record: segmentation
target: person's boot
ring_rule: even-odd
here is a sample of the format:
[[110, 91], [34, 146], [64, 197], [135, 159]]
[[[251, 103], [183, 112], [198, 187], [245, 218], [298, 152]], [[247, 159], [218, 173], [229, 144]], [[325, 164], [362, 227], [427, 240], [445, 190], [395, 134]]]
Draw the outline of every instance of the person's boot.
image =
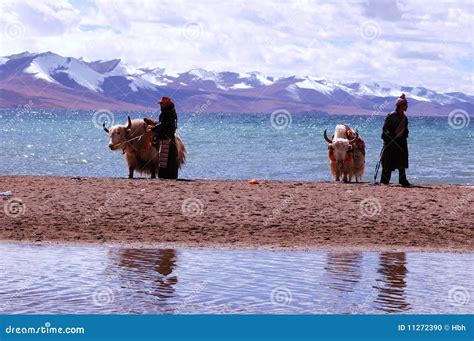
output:
[[404, 187], [408, 187], [412, 185], [408, 182], [408, 181], [406, 177], [406, 173], [405, 169], [399, 169], [399, 184]]
[[391, 170], [382, 170], [381, 179], [381, 184], [389, 185], [391, 176]]

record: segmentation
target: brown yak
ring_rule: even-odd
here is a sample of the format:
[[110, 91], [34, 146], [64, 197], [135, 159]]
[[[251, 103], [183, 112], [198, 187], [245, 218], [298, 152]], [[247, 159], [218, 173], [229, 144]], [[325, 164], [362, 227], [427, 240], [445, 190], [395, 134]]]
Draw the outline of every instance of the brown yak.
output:
[[[129, 168], [129, 178], [133, 178], [135, 169], [140, 174], [151, 175], [151, 178], [156, 178], [159, 166], [159, 157], [158, 149], [152, 145], [152, 133], [147, 131], [147, 126], [143, 119], [135, 119], [131, 120], [128, 116], [128, 123], [124, 125], [116, 125], [108, 129], [103, 122], [103, 128], [109, 135], [109, 148], [113, 151], [122, 150]], [[175, 137], [177, 149], [177, 158], [179, 168], [184, 164], [186, 157], [186, 148], [180, 136], [177, 133]]]
[[359, 135], [357, 131], [355, 133], [348, 125], [337, 125], [332, 139], [329, 139], [327, 135], [327, 130], [324, 130], [324, 138], [328, 143], [328, 154], [330, 162], [331, 174], [339, 181], [342, 175], [344, 182], [351, 182], [354, 176], [356, 182], [361, 181], [365, 166], [365, 143]]

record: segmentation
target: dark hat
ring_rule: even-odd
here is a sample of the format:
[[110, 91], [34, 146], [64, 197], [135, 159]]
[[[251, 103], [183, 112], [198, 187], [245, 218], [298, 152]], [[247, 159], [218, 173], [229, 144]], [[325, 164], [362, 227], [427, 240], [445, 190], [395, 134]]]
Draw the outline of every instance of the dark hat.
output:
[[174, 103], [172, 101], [169, 97], [162, 97], [158, 103], [162, 106], [173, 108], [175, 107]]
[[397, 99], [396, 104], [397, 107], [404, 104], [408, 104], [406, 99], [405, 94], [401, 93], [403, 94]]

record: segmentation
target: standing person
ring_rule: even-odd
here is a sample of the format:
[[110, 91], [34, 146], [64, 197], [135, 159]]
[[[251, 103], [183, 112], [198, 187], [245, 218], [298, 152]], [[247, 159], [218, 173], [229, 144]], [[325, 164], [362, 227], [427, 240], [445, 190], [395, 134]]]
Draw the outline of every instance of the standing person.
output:
[[406, 177], [406, 168], [408, 168], [408, 147], [407, 140], [409, 132], [408, 127], [408, 120], [406, 114], [408, 107], [408, 103], [404, 93], [396, 101], [396, 111], [388, 114], [384, 122], [383, 131], [381, 136], [384, 142], [384, 146], [382, 158], [382, 172], [381, 183], [388, 185], [390, 182], [391, 172], [397, 169], [399, 170], [399, 183], [405, 187], [411, 186]]
[[[178, 166], [177, 153], [178, 153], [176, 145], [175, 134], [177, 127], [177, 115], [174, 104], [170, 98], [166, 97], [162, 97], [158, 103], [160, 104], [161, 112], [159, 116], [159, 122], [151, 128], [154, 137], [157, 141], [156, 145], [159, 149], [159, 162], [158, 177], [164, 179], [177, 179], [178, 175]], [[154, 120], [149, 119], [145, 119], [145, 122], [150, 123], [154, 123]]]

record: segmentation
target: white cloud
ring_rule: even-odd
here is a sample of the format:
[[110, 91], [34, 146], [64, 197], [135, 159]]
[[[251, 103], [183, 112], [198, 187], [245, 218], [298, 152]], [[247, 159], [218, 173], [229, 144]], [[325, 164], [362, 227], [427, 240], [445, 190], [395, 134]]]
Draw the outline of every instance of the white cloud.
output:
[[218, 71], [229, 70], [240, 72], [256, 70], [275, 76], [310, 75], [345, 81], [384, 81], [431, 88], [443, 91], [461, 91], [472, 93], [474, 16], [471, 2], [381, 1], [352, 2], [336, 1], [331, 2], [299, 1], [284, 2], [262, 1], [255, 3], [244, 1], [175, 1], [171, 2], [98, 0], [94, 1], [21, 1], [5, 0], [0, 5], [0, 45], [0, 56], [27, 50], [38, 52], [50, 50], [66, 56], [85, 57], [89, 59], [121, 58], [136, 66], [165, 67], [168, 71], [177, 72], [199, 67]]

